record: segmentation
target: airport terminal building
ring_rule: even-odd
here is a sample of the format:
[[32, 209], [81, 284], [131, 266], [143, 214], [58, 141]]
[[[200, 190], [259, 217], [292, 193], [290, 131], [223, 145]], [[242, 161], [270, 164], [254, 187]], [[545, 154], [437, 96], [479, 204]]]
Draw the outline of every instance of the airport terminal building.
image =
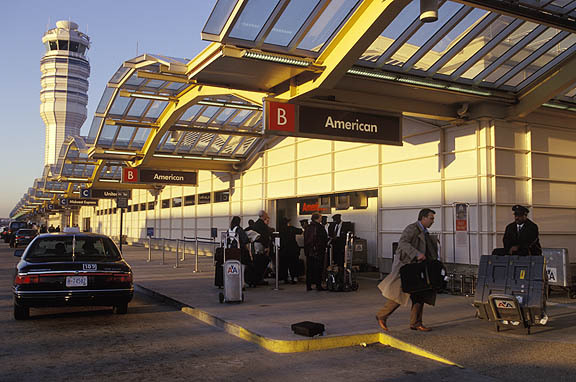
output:
[[[212, 227], [224, 232], [233, 216], [240, 216], [244, 227], [262, 208], [270, 213], [272, 227], [285, 216], [296, 226], [316, 211], [354, 223], [354, 235], [367, 241], [367, 263], [387, 270], [393, 256], [393, 245], [406, 225], [415, 221], [419, 210], [426, 207], [436, 210], [436, 221], [430, 230], [440, 238], [442, 257], [448, 262], [477, 264], [480, 257], [501, 246], [504, 227], [513, 220], [511, 206], [521, 204], [530, 208], [529, 218], [539, 225], [542, 247], [567, 248], [572, 257], [576, 256], [576, 176], [571, 166], [576, 166], [576, 29], [574, 21], [575, 4], [520, 2], [524, 7], [496, 6], [505, 1], [449, 1], [437, 3], [438, 21], [422, 20], [419, 0], [289, 1], [219, 0], [207, 22], [201, 37], [213, 43], [191, 61], [147, 53], [124, 62], [111, 78], [96, 110], [88, 137], [70, 136], [64, 144], [57, 165], [49, 166], [12, 212], [13, 218], [31, 218], [51, 224], [78, 225], [83, 230], [119, 236], [122, 215], [122, 232], [129, 242], [145, 241], [150, 227], [158, 238], [210, 237]], [[131, 191], [122, 214], [112, 191]]]

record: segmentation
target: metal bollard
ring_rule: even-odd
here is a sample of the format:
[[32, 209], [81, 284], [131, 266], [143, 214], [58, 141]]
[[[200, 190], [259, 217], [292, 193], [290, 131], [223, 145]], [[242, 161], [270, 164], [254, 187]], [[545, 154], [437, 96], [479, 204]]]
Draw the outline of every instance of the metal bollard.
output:
[[162, 238], [162, 260], [161, 264], [164, 265], [165, 263], [165, 238]]
[[151, 238], [149, 235], [148, 240], [148, 257], [147, 262], [151, 262]]
[[199, 250], [198, 252], [199, 247], [198, 243], [198, 239], [196, 236], [195, 241], [195, 268], [193, 272], [196, 273], [200, 272], [198, 268], [198, 260]]
[[176, 239], [177, 246], [176, 247], [176, 255], [175, 257], [176, 261], [174, 267], [174, 268], [178, 268], [179, 256], [179, 246], [180, 240], [178, 239]]
[[186, 240], [183, 240], [182, 243], [182, 255], [180, 261], [185, 261], [186, 244]]
[[278, 244], [279, 238], [275, 238], [274, 244], [275, 250], [275, 286], [274, 290], [280, 290], [279, 285], [279, 252], [278, 248], [279, 248]]

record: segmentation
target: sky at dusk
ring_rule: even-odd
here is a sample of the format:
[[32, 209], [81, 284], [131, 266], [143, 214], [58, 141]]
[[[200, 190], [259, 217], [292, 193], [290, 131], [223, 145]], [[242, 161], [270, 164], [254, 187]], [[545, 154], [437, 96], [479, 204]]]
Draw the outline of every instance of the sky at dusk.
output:
[[144, 0], [136, 1], [130, 0], [112, 1], [108, 0], [88, 1], [53, 0], [47, 1], [30, 0], [25, 1], [4, 1], [0, 7], [0, 21], [3, 28], [2, 47], [0, 55], [1, 96], [0, 103], [0, 217], [6, 217], [37, 177], [42, 175], [44, 156], [45, 126], [40, 116], [40, 60], [45, 51], [41, 39], [46, 30], [54, 28], [57, 20], [70, 20], [78, 23], [80, 31], [89, 35], [91, 39], [91, 47], [87, 54], [90, 64], [88, 115], [80, 133], [87, 135], [93, 115], [107, 82], [123, 62], [143, 53], [153, 53], [191, 59], [209, 44], [201, 40], [200, 33], [217, 0], [175, 0], [167, 2]]

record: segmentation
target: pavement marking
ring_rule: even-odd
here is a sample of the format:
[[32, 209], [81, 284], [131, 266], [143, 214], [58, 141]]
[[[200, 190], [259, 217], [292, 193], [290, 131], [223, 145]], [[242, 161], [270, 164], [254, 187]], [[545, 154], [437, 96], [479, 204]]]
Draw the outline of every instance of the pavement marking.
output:
[[381, 332], [314, 338], [298, 340], [281, 340], [268, 338], [255, 333], [239, 325], [228, 322], [205, 311], [192, 307], [140, 285], [135, 285], [138, 291], [174, 304], [183, 312], [209, 325], [220, 328], [230, 334], [242, 339], [256, 344], [270, 351], [277, 353], [294, 353], [347, 347], [378, 343], [409, 353], [449, 365], [463, 368], [463, 367], [447, 359], [409, 343], [403, 341]]

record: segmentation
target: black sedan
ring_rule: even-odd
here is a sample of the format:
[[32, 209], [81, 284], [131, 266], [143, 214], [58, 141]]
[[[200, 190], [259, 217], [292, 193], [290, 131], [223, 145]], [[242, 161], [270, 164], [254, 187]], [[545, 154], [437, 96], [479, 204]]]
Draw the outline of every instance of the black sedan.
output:
[[23, 246], [28, 244], [36, 237], [38, 233], [37, 230], [33, 229], [19, 229], [13, 236], [11, 241], [10, 246], [16, 248], [19, 246]]
[[36, 237], [25, 250], [15, 250], [15, 256], [22, 257], [16, 267], [13, 286], [14, 304], [14, 319], [19, 320], [28, 319], [31, 307], [78, 306], [112, 306], [117, 314], [127, 314], [128, 304], [133, 296], [133, 280], [131, 268], [122, 257], [120, 252], [112, 240], [105, 235], [82, 233], [58, 233], [56, 234], [43, 234]]

